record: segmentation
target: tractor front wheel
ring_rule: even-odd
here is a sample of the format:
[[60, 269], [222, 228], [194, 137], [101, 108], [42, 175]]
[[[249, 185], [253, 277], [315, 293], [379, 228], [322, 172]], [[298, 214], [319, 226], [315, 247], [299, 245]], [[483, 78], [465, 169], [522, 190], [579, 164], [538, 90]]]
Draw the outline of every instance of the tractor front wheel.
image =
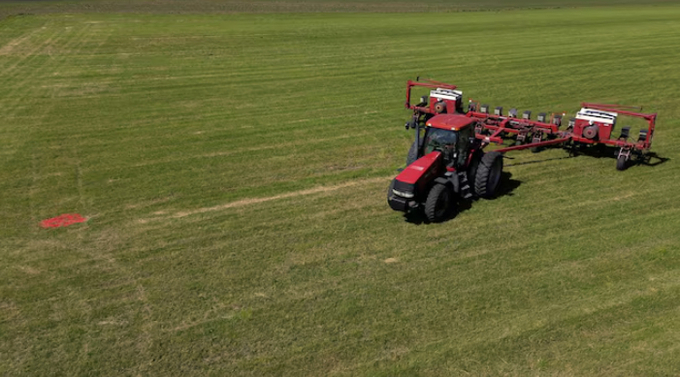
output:
[[475, 178], [475, 191], [478, 196], [488, 199], [494, 197], [498, 190], [503, 168], [503, 157], [501, 153], [492, 150], [491, 152], [484, 154], [478, 166]]
[[407, 166], [410, 165], [418, 159], [419, 147], [422, 146], [422, 137], [421, 139], [420, 146], [417, 145], [415, 141], [412, 144], [408, 152], [407, 159], [406, 164], [407, 162]]
[[447, 185], [438, 183], [433, 186], [427, 197], [424, 210], [426, 218], [431, 222], [440, 222], [444, 220], [452, 208], [453, 202], [450, 188]]

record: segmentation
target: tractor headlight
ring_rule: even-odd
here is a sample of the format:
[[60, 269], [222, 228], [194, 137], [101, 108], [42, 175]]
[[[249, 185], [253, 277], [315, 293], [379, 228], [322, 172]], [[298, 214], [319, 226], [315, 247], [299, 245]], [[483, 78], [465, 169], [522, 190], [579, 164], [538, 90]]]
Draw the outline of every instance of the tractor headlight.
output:
[[414, 197], [414, 194], [409, 192], [404, 192], [393, 189], [393, 193], [397, 195], [405, 198], [409, 198], [409, 199]]

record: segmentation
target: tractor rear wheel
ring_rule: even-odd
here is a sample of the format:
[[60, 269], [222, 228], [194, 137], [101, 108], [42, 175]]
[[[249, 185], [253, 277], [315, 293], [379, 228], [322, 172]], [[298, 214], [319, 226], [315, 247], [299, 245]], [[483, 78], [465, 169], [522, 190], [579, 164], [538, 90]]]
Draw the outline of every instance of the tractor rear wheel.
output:
[[428, 194], [425, 205], [425, 210], [424, 210], [426, 218], [431, 222], [442, 222], [450, 212], [453, 202], [450, 188], [446, 185], [437, 183], [432, 188]]
[[476, 151], [471, 160], [470, 164], [468, 168], [467, 175], [468, 183], [470, 187], [470, 191], [476, 194], [475, 189], [475, 184], [477, 171], [480, 163], [484, 155], [484, 152], [480, 150]]
[[498, 190], [503, 168], [503, 157], [501, 153], [492, 150], [491, 152], [484, 154], [478, 166], [475, 178], [475, 191], [478, 196], [488, 199], [494, 197]]

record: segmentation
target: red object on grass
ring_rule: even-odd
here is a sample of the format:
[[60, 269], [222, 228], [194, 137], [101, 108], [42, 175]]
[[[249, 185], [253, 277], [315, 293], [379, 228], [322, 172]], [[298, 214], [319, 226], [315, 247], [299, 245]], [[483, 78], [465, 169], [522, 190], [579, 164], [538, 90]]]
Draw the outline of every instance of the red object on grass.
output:
[[50, 228], [63, 227], [71, 225], [77, 223], [81, 223], [87, 220], [79, 214], [64, 214], [59, 216], [41, 221], [40, 226], [44, 228]]

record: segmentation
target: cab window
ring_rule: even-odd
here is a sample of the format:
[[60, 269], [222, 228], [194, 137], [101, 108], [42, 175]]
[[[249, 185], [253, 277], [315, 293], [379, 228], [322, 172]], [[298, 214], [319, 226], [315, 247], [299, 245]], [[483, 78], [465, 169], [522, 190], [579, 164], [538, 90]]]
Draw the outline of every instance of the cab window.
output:
[[424, 156], [436, 150], [440, 151], [444, 154], [445, 158], [449, 156], [455, 147], [458, 139], [458, 135], [457, 132], [453, 131], [435, 128], [428, 128], [424, 140]]

